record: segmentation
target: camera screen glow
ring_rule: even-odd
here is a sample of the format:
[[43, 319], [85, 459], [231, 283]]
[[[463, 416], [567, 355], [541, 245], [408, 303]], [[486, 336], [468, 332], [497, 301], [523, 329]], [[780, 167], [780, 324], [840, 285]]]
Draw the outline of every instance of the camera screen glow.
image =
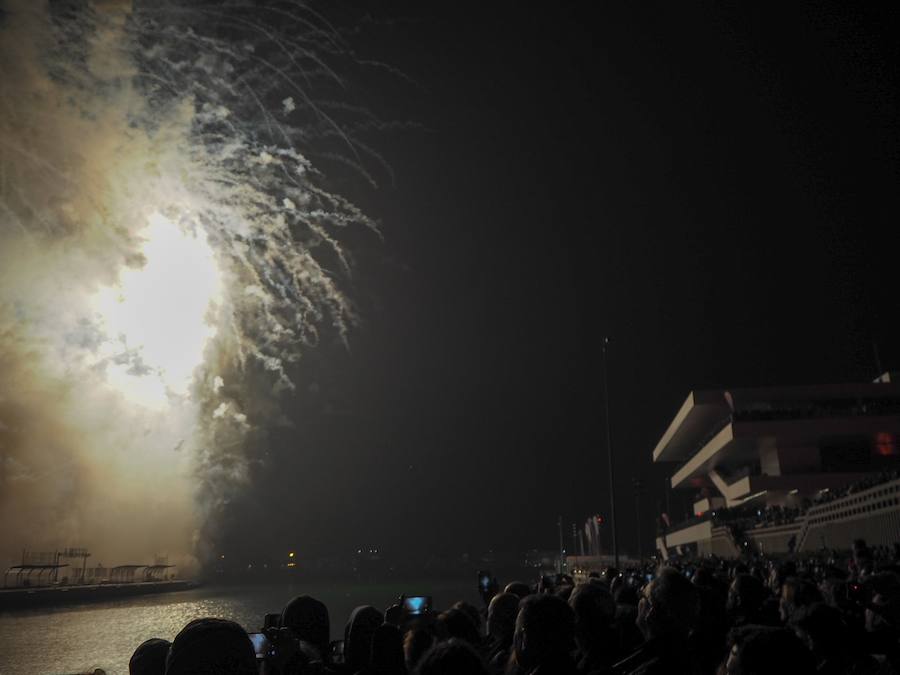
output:
[[265, 656], [268, 646], [268, 639], [264, 633], [253, 633], [248, 635], [254, 647], [255, 654], [259, 657]]
[[428, 602], [428, 598], [424, 596], [416, 596], [412, 597], [406, 598], [405, 602], [407, 610], [412, 614], [420, 614], [427, 610]]

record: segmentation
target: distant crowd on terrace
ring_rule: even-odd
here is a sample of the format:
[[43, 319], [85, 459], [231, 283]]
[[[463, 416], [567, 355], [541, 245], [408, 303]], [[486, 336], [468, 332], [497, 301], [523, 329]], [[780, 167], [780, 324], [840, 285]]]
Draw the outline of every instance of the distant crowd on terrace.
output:
[[513, 581], [501, 591], [496, 583], [484, 591], [482, 608], [461, 601], [442, 611], [429, 611], [413, 617], [400, 603], [383, 612], [371, 606], [358, 607], [349, 617], [342, 642], [330, 642], [330, 615], [324, 604], [306, 595], [295, 598], [285, 606], [276, 625], [269, 627], [265, 646], [260, 654], [242, 627], [224, 618], [201, 618], [186, 625], [171, 643], [156, 639], [139, 645], [128, 667], [132, 675], [236, 674], [437, 675], [573, 675], [644, 674], [751, 675], [833, 673], [900, 674], [900, 546], [878, 556], [860, 540], [844, 558], [830, 553], [778, 561], [757, 556], [738, 561], [710, 558], [655, 567], [652, 563], [622, 571], [610, 568], [576, 583], [568, 576], [544, 577], [535, 585]]
[[851, 484], [841, 489], [824, 491], [818, 494], [814, 500], [812, 505], [817, 505], [830, 502], [847, 496], [852, 494], [856, 494], [868, 489], [884, 483], [900, 479], [900, 470], [882, 472]]
[[[708, 520], [713, 520], [715, 524], [730, 524], [739, 523], [746, 527], [789, 524], [804, 514], [812, 507], [829, 503], [852, 494], [856, 494], [885, 483], [900, 479], [900, 470], [882, 472], [840, 488], [824, 490], [811, 499], [803, 500], [802, 506], [759, 505], [751, 504], [719, 508], [693, 517], [682, 523], [675, 523], [674, 528]], [[665, 521], [660, 521], [658, 533], [663, 534], [672, 529]]]

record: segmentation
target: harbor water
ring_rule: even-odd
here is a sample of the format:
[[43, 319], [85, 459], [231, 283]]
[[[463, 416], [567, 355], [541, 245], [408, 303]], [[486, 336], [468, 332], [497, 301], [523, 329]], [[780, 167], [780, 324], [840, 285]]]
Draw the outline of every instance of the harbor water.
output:
[[459, 600], [480, 604], [475, 583], [459, 581], [419, 581], [401, 586], [396, 584], [315, 583], [236, 587], [203, 586], [192, 590], [131, 598], [97, 604], [87, 604], [0, 613], [0, 675], [32, 675], [89, 672], [98, 667], [112, 674], [127, 674], [129, 658], [138, 644], [149, 638], [159, 637], [171, 640], [184, 625], [192, 619], [212, 616], [234, 620], [250, 632], [259, 631], [266, 613], [277, 612], [293, 597], [303, 594], [311, 595], [326, 603], [330, 614], [332, 639], [342, 639], [344, 625], [354, 607], [368, 603], [382, 610], [394, 603], [400, 594], [433, 596], [435, 609], [440, 610]]

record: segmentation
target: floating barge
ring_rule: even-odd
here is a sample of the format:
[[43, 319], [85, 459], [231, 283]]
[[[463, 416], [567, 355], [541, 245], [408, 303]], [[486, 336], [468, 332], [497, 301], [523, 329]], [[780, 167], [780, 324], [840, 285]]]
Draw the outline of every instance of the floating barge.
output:
[[85, 603], [104, 602], [129, 597], [189, 590], [198, 587], [198, 582], [186, 580], [168, 580], [152, 582], [131, 582], [125, 583], [35, 587], [0, 589], [0, 611]]
[[[197, 588], [197, 582], [175, 578], [174, 565], [168, 564], [167, 558], [158, 558], [153, 565], [122, 565], [109, 568], [101, 566], [88, 568], [86, 562], [90, 554], [84, 549], [68, 549], [51, 553], [23, 553], [21, 564], [11, 566], [6, 571], [0, 591], [0, 611], [83, 603], [112, 601], [120, 598], [180, 591]], [[82, 558], [81, 568], [68, 569], [70, 565], [60, 561], [66, 558]]]

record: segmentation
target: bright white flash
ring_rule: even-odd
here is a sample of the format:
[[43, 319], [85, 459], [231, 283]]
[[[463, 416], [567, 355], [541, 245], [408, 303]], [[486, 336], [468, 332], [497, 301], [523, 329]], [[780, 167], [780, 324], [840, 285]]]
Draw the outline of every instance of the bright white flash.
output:
[[222, 279], [214, 254], [201, 228], [185, 229], [156, 212], [148, 218], [148, 226], [138, 234], [144, 241], [141, 251], [145, 259], [144, 266], [123, 268], [116, 285], [102, 288], [91, 298], [91, 307], [104, 338], [100, 351], [108, 383], [132, 402], [154, 409], [165, 408], [171, 396], [188, 396], [196, 366], [202, 364], [205, 347], [216, 334], [216, 313], [221, 302]]

